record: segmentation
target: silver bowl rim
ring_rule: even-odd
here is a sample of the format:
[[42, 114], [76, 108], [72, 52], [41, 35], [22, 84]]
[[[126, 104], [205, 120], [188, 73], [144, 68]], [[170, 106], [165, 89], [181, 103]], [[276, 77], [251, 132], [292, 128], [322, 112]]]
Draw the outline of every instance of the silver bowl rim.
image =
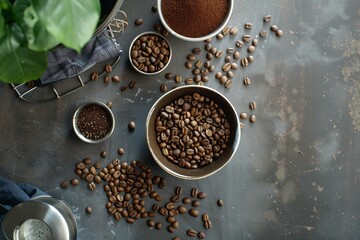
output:
[[[156, 32], [152, 31], [147, 31], [139, 34], [133, 39], [130, 45], [128, 53], [129, 61], [133, 68], [138, 72], [145, 75], [154, 75], [160, 73], [166, 69], [170, 63], [172, 58], [172, 49], [170, 44], [168, 40], [162, 35]], [[170, 54], [168, 62], [165, 65], [161, 70], [154, 72], [144, 72], [138, 69], [133, 63], [131, 59], [131, 49], [135, 41], [142, 36], [147, 34], [159, 36], [165, 40], [169, 47]]]
[[[83, 141], [89, 143], [94, 143], [92, 144], [100, 143], [108, 139], [112, 134], [115, 128], [115, 118], [113, 113], [111, 109], [105, 104], [99, 101], [89, 101], [84, 103], [78, 107], [73, 116], [72, 123], [75, 134]], [[83, 108], [84, 108], [91, 105], [97, 105], [102, 107], [108, 112], [111, 119], [112, 125], [110, 130], [108, 134], [104, 137], [100, 139], [95, 140], [86, 138], [87, 137], [83, 136], [77, 126], [77, 121], [79, 114]]]
[[160, 20], [163, 25], [171, 34], [180, 39], [191, 42], [197, 42], [206, 40], [211, 38], [218, 34], [228, 23], [232, 15], [233, 10], [234, 6], [234, 0], [228, 0], [230, 4], [228, 13], [221, 25], [214, 31], [213, 32], [201, 37], [196, 38], [188, 37], [182, 35], [174, 31], [166, 22], [164, 18], [162, 13], [161, 4], [162, 0], [157, 0], [158, 11], [160, 19]]
[[[223, 94], [212, 88], [206, 86], [192, 85], [188, 85], [184, 86], [181, 86], [173, 89], [164, 94], [153, 104], [148, 113], [146, 120], [146, 136], [147, 144], [153, 158], [160, 167], [166, 172], [175, 177], [186, 180], [197, 180], [205, 178], [214, 174], [224, 168], [230, 161], [236, 153], [241, 139], [241, 135], [240, 120], [236, 111], [236, 110], [232, 104]], [[151, 139], [149, 138], [150, 132], [153, 128], [149, 128], [149, 123], [153, 114], [155, 114], [155, 109], [164, 98], [169, 95], [176, 91], [180, 91], [187, 88], [202, 88], [212, 92], [218, 95], [227, 103], [231, 110], [236, 123], [236, 130], [234, 142], [232, 146], [233, 150], [231, 154], [227, 160], [219, 167], [212, 171], [202, 175], [194, 176], [187, 175], [181, 174], [170, 169], [163, 164], [161, 160], [158, 159], [154, 151], [151, 147]]]

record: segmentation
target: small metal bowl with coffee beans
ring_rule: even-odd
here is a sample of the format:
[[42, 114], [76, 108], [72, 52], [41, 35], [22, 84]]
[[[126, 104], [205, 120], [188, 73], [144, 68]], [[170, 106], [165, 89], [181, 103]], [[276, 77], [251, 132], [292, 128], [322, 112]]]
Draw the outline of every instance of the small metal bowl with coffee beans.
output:
[[112, 134], [114, 130], [115, 126], [115, 119], [113, 114], [110, 108], [105, 104], [101, 102], [88, 102], [81, 105], [75, 112], [73, 116], [73, 128], [77, 136], [83, 141], [89, 143], [99, 143], [104, 141], [109, 138]]
[[155, 32], [145, 32], [135, 37], [130, 45], [129, 54], [129, 59], [133, 67], [139, 72], [143, 74], [150, 75], [157, 74], [161, 72], [169, 65], [172, 55], [172, 51], [170, 45], [166, 39], [161, 35]]
[[176, 177], [183, 179], [194, 180], [204, 178], [213, 174], [223, 168], [231, 159], [237, 150], [241, 136], [240, 122], [235, 109], [229, 100], [223, 95], [217, 91], [209, 87], [194, 85], [189, 85], [176, 88], [166, 93], [157, 100], [151, 108], [148, 114], [146, 122], [146, 130], [147, 144], [154, 159], [160, 167], [168, 173]]

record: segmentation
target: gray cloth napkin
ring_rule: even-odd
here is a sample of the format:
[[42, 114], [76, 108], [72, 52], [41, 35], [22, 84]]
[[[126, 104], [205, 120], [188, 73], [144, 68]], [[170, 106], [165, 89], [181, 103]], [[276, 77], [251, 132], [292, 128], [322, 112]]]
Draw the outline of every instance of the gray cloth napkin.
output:
[[59, 47], [53, 50], [48, 52], [48, 66], [45, 72], [40, 79], [40, 85], [46, 85], [65, 79], [77, 76], [90, 68], [96, 64], [110, 59], [115, 58], [120, 56], [122, 52], [121, 48], [114, 38], [110, 39], [103, 31], [102, 33], [92, 38], [85, 46], [82, 50], [80, 54], [73, 50], [65, 47]]

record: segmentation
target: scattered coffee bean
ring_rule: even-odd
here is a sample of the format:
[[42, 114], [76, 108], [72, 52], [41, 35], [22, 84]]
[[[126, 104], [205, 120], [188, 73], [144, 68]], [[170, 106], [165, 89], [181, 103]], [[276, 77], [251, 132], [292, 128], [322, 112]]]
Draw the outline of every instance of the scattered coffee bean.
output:
[[205, 221], [209, 221], [210, 219], [208, 214], [206, 213], [205, 212], [202, 216], [202, 219], [205, 223]]
[[162, 228], [162, 224], [159, 222], [158, 221], [155, 225], [155, 229], [160, 230]]
[[237, 41], [236, 42], [236, 47], [242, 48], [244, 46], [244, 42], [240, 40], [239, 40]]
[[96, 81], [97, 80], [99, 76], [97, 72], [93, 72], [92, 74], [91, 72], [90, 78], [92, 81]]
[[78, 170], [79, 169], [82, 170], [86, 168], [86, 166], [83, 162], [79, 162], [76, 166]]
[[206, 43], [204, 48], [206, 51], [210, 51], [210, 50], [212, 46], [210, 43]]
[[114, 104], [110, 101], [105, 104], [111, 109], [113, 105]]
[[250, 54], [247, 58], [248, 62], [250, 63], [254, 61], [254, 57], [251, 55]]
[[130, 121], [128, 124], [128, 128], [131, 130], [134, 130], [136, 127], [136, 125], [134, 121]]
[[158, 10], [157, 5], [153, 5], [151, 9], [152, 11], [152, 12], [156, 13]]
[[67, 181], [62, 181], [60, 185], [61, 187], [61, 188], [65, 189], [69, 187], [69, 182]]
[[135, 23], [136, 26], [139, 26], [143, 24], [144, 22], [145, 21], [141, 18], [137, 18], [139, 19], [136, 19], [134, 23]]
[[175, 237], [171, 240], [181, 240], [180, 237]]
[[[182, 203], [185, 204], [189, 204], [191, 201], [191, 199], [187, 197], [185, 197], [182, 199]], [[193, 190], [192, 189], [192, 191], [193, 191]]]
[[238, 64], [234, 62], [232, 63], [231, 64], [231, 69], [236, 70], [234, 69], [238, 69]]
[[116, 83], [120, 82], [120, 77], [116, 75], [111, 78], [113, 82], [117, 82]]
[[248, 22], [244, 24], [244, 28], [247, 29], [252, 29], [252, 23]]
[[216, 47], [212, 47], [210, 50], [210, 52], [212, 55], [216, 55], [214, 54], [218, 51]]
[[230, 63], [231, 61], [231, 57], [230, 56], [226, 56], [225, 59], [225, 63]]
[[160, 91], [163, 92], [167, 92], [168, 89], [166, 85], [164, 84], [163, 83], [160, 87]]
[[218, 33], [216, 36], [216, 39], [221, 40], [225, 37], [224, 36], [222, 33]]
[[247, 50], [250, 54], [251, 53], [255, 52], [256, 49], [255, 46], [252, 45], [248, 47]]
[[104, 83], [108, 84], [108, 82], [109, 84], [111, 80], [111, 76], [107, 75], [104, 77]]
[[255, 110], [256, 108], [256, 103], [257, 102], [253, 101], [249, 103], [249, 107], [251, 110]]
[[222, 70], [225, 72], [228, 72], [231, 68], [231, 63], [226, 63], [222, 66]]
[[262, 37], [266, 37], [268, 34], [268, 32], [266, 31], [262, 31], [258, 34]]
[[91, 158], [87, 158], [89, 157], [85, 158], [81, 161], [86, 165], [90, 165], [92, 161]]
[[180, 194], [181, 196], [183, 189], [182, 191], [182, 187], [178, 186], [175, 188], [175, 194], [179, 196]]
[[187, 212], [187, 208], [185, 206], [181, 205], [177, 207], [178, 212], [181, 214], [185, 214]]
[[272, 17], [271, 15], [266, 15], [263, 17], [263, 21], [266, 22], [270, 22]]
[[222, 76], [222, 72], [217, 72], [215, 75], [215, 77], [216, 79], [220, 79]]
[[196, 58], [194, 54], [190, 54], [188, 55], [187, 56], [187, 60], [190, 61], [194, 61]]
[[244, 124], [241, 122], [240, 123], [240, 127], [241, 129], [244, 128]]
[[105, 66], [105, 70], [107, 73], [111, 73], [112, 71], [112, 66], [108, 64], [106, 65]]
[[182, 81], [182, 77], [179, 75], [175, 75], [174, 79], [175, 83], [180, 83]]
[[234, 53], [234, 48], [227, 48], [226, 51], [228, 53]]
[[247, 35], [243, 35], [242, 40], [245, 42], [249, 42], [251, 40], [251, 36], [246, 34]]
[[240, 118], [243, 119], [247, 119], [248, 116], [247, 113], [243, 112], [241, 113], [240, 114]]
[[121, 92], [123, 92], [127, 90], [128, 88], [128, 87], [124, 85], [120, 87]]
[[252, 44], [253, 46], [257, 46], [258, 44], [258, 39], [256, 38], [252, 40]]
[[275, 32], [279, 29], [278, 26], [274, 25], [271, 25], [270, 28], [271, 31]]
[[200, 192], [197, 194], [197, 198], [202, 199], [206, 198], [206, 193], [204, 192]]
[[254, 123], [256, 120], [256, 116], [254, 115], [250, 115], [249, 121], [252, 123]]
[[204, 232], [202, 231], [200, 231], [197, 236], [198, 236], [199, 239], [204, 239], [206, 236]]
[[219, 58], [223, 57], [224, 53], [223, 50], [219, 50], [215, 53], [215, 57], [218, 58]]
[[192, 54], [196, 54], [196, 55], [201, 53], [201, 49], [199, 48], [194, 48], [192, 52], [194, 53]]
[[276, 36], [278, 37], [282, 37], [283, 35], [283, 31], [279, 29], [276, 31]]
[[196, 197], [198, 194], [198, 189], [196, 188], [192, 188], [190, 194], [191, 197]]
[[235, 51], [233, 54], [233, 58], [235, 59], [239, 59], [240, 57], [240, 52], [239, 51]]
[[206, 59], [208, 60], [212, 60], [213, 56], [213, 54], [209, 52], [209, 53], [206, 54]]
[[96, 189], [96, 186], [94, 182], [89, 182], [88, 185], [88, 189], [92, 191]]
[[218, 199], [217, 201], [217, 205], [221, 207], [224, 206], [224, 203], [222, 199]]
[[102, 158], [106, 158], [107, 156], [107, 152], [105, 151], [101, 151], [100, 156]]
[[173, 78], [173, 74], [171, 73], [166, 73], [165, 76], [166, 79], [172, 79]]
[[200, 73], [200, 69], [199, 68], [195, 68], [192, 70], [192, 74], [195, 75], [199, 75]]
[[90, 207], [86, 207], [85, 210], [87, 214], [91, 214], [92, 212], [92, 208]]
[[147, 225], [152, 228], [155, 227], [156, 224], [154, 220], [150, 219], [148, 220], [147, 221]]
[[200, 205], [200, 201], [198, 200], [193, 200], [191, 204], [193, 207], [199, 207]]
[[187, 235], [191, 237], [196, 237], [197, 236], [197, 232], [193, 229], [189, 229], [188, 231], [187, 229]]
[[124, 148], [118, 148], [118, 154], [120, 155], [124, 155], [125, 151]]
[[130, 89], [133, 89], [136, 85], [136, 81], [130, 81], [128, 86], [129, 86]]
[[234, 27], [231, 27], [230, 30], [230, 35], [236, 35], [238, 33], [238, 29], [235, 25]]
[[207, 230], [208, 229], [212, 228], [212, 222], [209, 220], [208, 220], [204, 222], [204, 226]]
[[161, 31], [162, 27], [163, 26], [159, 23], [155, 23], [153, 26], [154, 30], [157, 31]]
[[247, 64], [249, 63], [247, 58], [242, 58], [241, 61], [241, 66], [245, 67], [249, 65]]
[[185, 64], [185, 66], [187, 69], [191, 69], [192, 67], [192, 63], [189, 61], [188, 60]]
[[192, 82], [194, 82], [192, 78], [188, 78], [186, 79], [185, 80], [185, 84], [189, 85], [192, 84], [194, 83]]
[[225, 26], [222, 31], [222, 34], [225, 36], [229, 34], [230, 32], [230, 27], [226, 26]]
[[224, 75], [220, 77], [219, 82], [220, 84], [224, 85], [227, 81], [228, 80], [227, 76]]
[[234, 77], [234, 73], [232, 71], [228, 71], [227, 74], [228, 79], [229, 78], [233, 78]]
[[189, 210], [189, 214], [193, 217], [197, 217], [199, 214], [199, 212], [195, 209], [193, 208]]
[[75, 178], [73, 179], [71, 179], [70, 184], [74, 186], [78, 185], [79, 183], [79, 179]]
[[197, 68], [201, 68], [203, 63], [202, 62], [201, 60], [197, 60], [195, 63], [195, 67]]

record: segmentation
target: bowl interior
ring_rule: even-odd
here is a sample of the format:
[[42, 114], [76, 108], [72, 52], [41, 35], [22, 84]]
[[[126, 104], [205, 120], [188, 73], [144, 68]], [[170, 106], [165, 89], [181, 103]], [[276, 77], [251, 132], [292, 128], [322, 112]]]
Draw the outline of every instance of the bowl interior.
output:
[[[113, 114], [110, 108], [105, 104], [101, 102], [87, 102], [89, 103], [85, 103], [78, 108], [74, 114], [73, 119], [73, 128], [76, 134], [82, 141], [90, 143], [99, 143], [104, 141], [109, 138], [112, 134], [114, 130], [115, 126], [115, 119]], [[100, 106], [104, 109], [106, 110], [110, 119], [111, 128], [108, 133], [107, 135], [100, 139], [91, 139], [87, 138], [83, 135], [78, 127], [78, 120], [80, 112], [86, 107], [90, 106], [92, 105], [96, 105]]]
[[157, 5], [158, 7], [160, 20], [164, 27], [173, 35], [178, 38], [183, 40], [192, 42], [203, 41], [205, 40], [213, 37], [221, 31], [228, 23], [231, 17], [233, 9], [234, 1], [232, 0], [228, 0], [229, 7], [228, 8], [227, 13], [221, 25], [212, 32], [206, 35], [199, 37], [190, 37], [182, 35], [173, 30], [168, 24], [164, 18], [163, 13], [162, 15], [162, 10], [161, 6], [162, 0], [158, 0]]
[[[216, 172], [225, 166], [230, 161], [236, 150], [240, 141], [241, 131], [239, 123], [239, 119], [233, 106], [222, 94], [210, 88], [203, 86], [182, 86], [174, 89], [163, 95], [152, 107], [149, 112], [146, 123], [147, 142], [152, 155], [155, 160], [159, 165], [162, 168], [167, 172], [172, 175], [179, 178], [192, 180], [206, 177]], [[156, 139], [155, 125], [157, 116], [161, 108], [177, 99], [185, 95], [194, 93], [196, 92], [213, 100], [220, 105], [226, 114], [231, 130], [230, 138], [226, 148], [222, 155], [221, 155], [210, 164], [198, 169], [186, 169], [178, 166], [167, 159], [162, 153]]]

